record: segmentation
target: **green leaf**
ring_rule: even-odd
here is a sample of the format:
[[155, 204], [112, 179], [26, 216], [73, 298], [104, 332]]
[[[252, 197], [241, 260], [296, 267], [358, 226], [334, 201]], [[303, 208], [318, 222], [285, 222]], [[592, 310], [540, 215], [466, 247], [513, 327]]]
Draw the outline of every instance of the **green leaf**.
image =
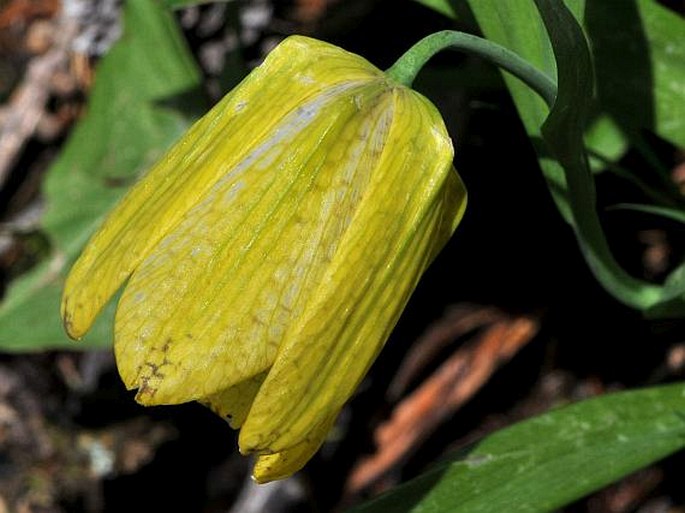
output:
[[[585, 143], [586, 147], [595, 149], [595, 155], [590, 154], [590, 161], [593, 171], [598, 172], [605, 170], [610, 164], [618, 161], [626, 152], [628, 145], [626, 139], [618, 126], [608, 116], [603, 115], [595, 117], [585, 132]], [[601, 154], [601, 161], [599, 158]]]
[[[557, 205], [565, 220], [573, 226], [585, 259], [595, 275], [605, 288], [618, 299], [632, 307], [658, 315], [678, 315], [685, 312], [684, 290], [677, 290], [670, 286], [659, 287], [630, 276], [617, 264], [608, 245], [596, 212], [594, 184], [585, 152], [583, 137], [593, 105], [592, 64], [583, 32], [574, 18], [560, 1], [536, 1], [544, 18], [544, 24], [530, 1], [498, 2], [494, 0], [471, 0], [470, 5], [478, 22], [486, 36], [513, 49], [552, 76], [558, 74], [559, 96], [548, 118], [546, 105], [530, 91], [510, 77], [505, 78], [526, 129], [536, 145], [542, 170]], [[575, 0], [566, 2], [577, 19], [587, 9], [593, 0], [586, 2]], [[537, 29], [541, 25], [547, 25], [550, 39]], [[657, 307], [663, 304], [670, 305], [667, 313]], [[594, 136], [589, 139], [599, 141], [607, 138]], [[561, 63], [557, 74], [555, 62]]]
[[52, 242], [52, 256], [12, 283], [0, 308], [0, 347], [4, 350], [32, 350], [61, 347], [80, 349], [111, 343], [111, 310], [101, 318], [84, 342], [77, 344], [67, 339], [62, 329], [59, 313], [59, 302], [65, 273], [105, 214], [122, 195], [140, 172], [154, 162], [188, 125], [189, 118], [172, 105], [175, 98], [199, 98], [187, 94], [199, 85], [199, 75], [173, 17], [154, 0], [136, 0], [125, 3], [125, 33], [99, 65], [86, 116], [74, 130], [62, 153], [47, 174], [44, 192], [47, 208], [42, 228]]
[[621, 209], [632, 210], [659, 216], [673, 220], [677, 222], [685, 224], [685, 211], [672, 208], [650, 205], [626, 203], [618, 204], [612, 207], [612, 210], [617, 209]]
[[[479, 26], [485, 37], [514, 51], [551, 77], [556, 77], [556, 64], [548, 36], [533, 2], [529, 0], [512, 0], [505, 2], [498, 0], [468, 0], [469, 6]], [[525, 85], [512, 76], [505, 73], [504, 80], [515, 104], [524, 127], [531, 138], [535, 141], [542, 141], [541, 127], [547, 116], [549, 109], [543, 100]], [[539, 147], [539, 161], [550, 191], [560, 212], [566, 221], [571, 223], [572, 219], [566, 193], [566, 185], [563, 170], [556, 160], [545, 155], [543, 148]]]
[[636, 138], [640, 130], [645, 129], [652, 131], [677, 146], [685, 147], [685, 51], [685, 19], [664, 7], [655, 0], [587, 0], [585, 12], [585, 25], [592, 44], [597, 80], [597, 89], [602, 109], [610, 115], [624, 131]]
[[559, 409], [494, 433], [475, 445], [463, 455], [441, 465], [373, 501], [353, 509], [349, 513], [524, 513], [541, 513], [551, 511], [580, 498], [622, 477], [685, 447], [685, 383], [607, 395]]
[[414, 0], [419, 3], [424, 5], [452, 19], [456, 19], [457, 15], [454, 8], [449, 0]]
[[[666, 279], [663, 286], [663, 295], [672, 298], [670, 301], [665, 301], [655, 305], [645, 313], [651, 318], [674, 317], [682, 316], [682, 304], [685, 300], [684, 294], [685, 288], [685, 260], [672, 271]], [[679, 223], [685, 224], [685, 211], [675, 208], [650, 205], [623, 203], [611, 207], [611, 210], [622, 209], [630, 210], [667, 218]]]
[[583, 139], [583, 132], [591, 106], [593, 89], [591, 57], [581, 29], [569, 11], [557, 0], [535, 0], [551, 39], [558, 67], [558, 95], [553, 107], [542, 128], [543, 138], [564, 169], [567, 185], [567, 192], [572, 213], [574, 226], [586, 260], [597, 278], [609, 292], [624, 303], [639, 309], [652, 311], [661, 304], [675, 305], [680, 302], [680, 311], [685, 313], [685, 302], [678, 300], [685, 293], [685, 289], [675, 290], [670, 287], [659, 287], [628, 275], [616, 262], [607, 243], [596, 211], [594, 180], [590, 171]]
[[[595, 129], [608, 130], [608, 134], [594, 134], [587, 142], [594, 151], [607, 156], [616, 156], [616, 128], [633, 136], [638, 130], [647, 129], [678, 146], [685, 146], [685, 72], [685, 20], [653, 0], [566, 0], [566, 4], [585, 28], [593, 50], [600, 103], [594, 115], [614, 119], [614, 127], [605, 119]], [[501, 43], [520, 54], [553, 77], [554, 65], [551, 48], [547, 42], [546, 32], [531, 2], [527, 0], [511, 0], [506, 2], [469, 0], [469, 5], [483, 32], [488, 38]], [[530, 98], [507, 81], [520, 111], [524, 104], [533, 103]], [[602, 142], [605, 136], [612, 138], [612, 151], [606, 152]], [[541, 125], [525, 126], [530, 131]], [[627, 147], [624, 135], [623, 148]]]
[[594, 182], [585, 151], [583, 132], [591, 107], [593, 88], [593, 79], [591, 58], [582, 31], [574, 18], [559, 0], [535, 0], [551, 39], [558, 68], [558, 96], [542, 128], [543, 138], [563, 169], [567, 185], [567, 193], [574, 227], [586, 260], [597, 278], [609, 292], [622, 301], [637, 308], [646, 309], [660, 301], [660, 291], [657, 287], [629, 276], [615, 261], [606, 240], [596, 212]]

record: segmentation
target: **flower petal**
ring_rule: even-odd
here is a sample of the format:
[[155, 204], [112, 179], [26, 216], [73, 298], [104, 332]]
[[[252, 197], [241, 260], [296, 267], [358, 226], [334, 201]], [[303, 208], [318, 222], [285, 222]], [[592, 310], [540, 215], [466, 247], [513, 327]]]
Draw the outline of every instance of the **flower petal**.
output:
[[204, 398], [200, 402], [205, 405], [222, 418], [228, 421], [229, 425], [234, 429], [239, 429], [244, 422], [248, 414], [253, 401], [262, 383], [266, 376], [266, 372], [264, 372], [221, 391]]
[[183, 137], [143, 178], [111, 213], [99, 231], [94, 235], [68, 276], [62, 302], [62, 315], [67, 333], [76, 340], [88, 331], [94, 318], [108, 300], [165, 234], [172, 229], [211, 187], [231, 170], [235, 173], [242, 173], [248, 155], [254, 156], [267, 134], [272, 133], [280, 122], [311, 98], [336, 84], [357, 82], [382, 77], [382, 73], [360, 57], [323, 42], [299, 36], [292, 36], [276, 47], [259, 67], [190, 129]]
[[335, 86], [311, 100], [312, 104], [296, 114], [263, 144], [268, 146], [239, 176], [227, 175], [168, 233], [133, 274], [120, 301], [115, 323], [115, 350], [120, 373], [128, 388], [139, 388], [137, 400], [145, 404], [177, 403], [202, 398], [264, 371], [272, 365], [285, 329], [305, 311], [350, 223], [360, 201], [365, 197], [374, 164], [385, 145], [391, 120], [392, 86], [381, 79], [343, 91], [341, 86]]
[[432, 258], [445, 243], [463, 213], [466, 198], [464, 189], [452, 167], [452, 147], [438, 113], [427, 100], [410, 90], [400, 88], [395, 90], [395, 119], [386, 145], [353, 221], [304, 312], [287, 330], [273, 366], [259, 392], [240, 434], [239, 441], [242, 452], [279, 452], [295, 446], [312, 432], [310, 427], [337, 413], [350, 396], [384, 344], [422, 273]]
[[261, 455], [258, 456], [253, 470], [253, 478], [256, 482], [261, 484], [288, 477], [301, 469], [311, 458], [322, 445], [335, 420], [335, 415], [327, 419], [313, 430], [309, 434], [306, 439], [293, 447], [277, 453]]

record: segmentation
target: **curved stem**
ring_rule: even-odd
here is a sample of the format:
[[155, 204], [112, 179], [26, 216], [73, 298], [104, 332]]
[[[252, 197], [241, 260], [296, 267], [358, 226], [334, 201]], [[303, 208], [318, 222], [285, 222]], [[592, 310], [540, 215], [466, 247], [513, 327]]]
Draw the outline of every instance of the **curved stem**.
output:
[[540, 95], [551, 109], [557, 95], [557, 85], [550, 77], [513, 52], [491, 41], [469, 34], [456, 31], [446, 30], [434, 33], [420, 40], [399, 58], [386, 72], [388, 76], [405, 85], [410, 86], [418, 73], [428, 60], [437, 53], [445, 49], [452, 49], [461, 50], [480, 57], [504, 69], [524, 82]]

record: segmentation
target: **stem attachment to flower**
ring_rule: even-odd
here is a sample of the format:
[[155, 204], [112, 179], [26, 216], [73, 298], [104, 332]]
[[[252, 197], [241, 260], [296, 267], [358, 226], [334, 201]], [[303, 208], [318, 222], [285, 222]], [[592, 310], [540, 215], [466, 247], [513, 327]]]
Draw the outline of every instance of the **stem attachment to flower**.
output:
[[454, 49], [478, 56], [502, 68], [521, 80], [541, 96], [551, 109], [557, 95], [557, 86], [554, 80], [509, 49], [483, 38], [469, 34], [456, 31], [446, 30], [428, 35], [419, 41], [400, 57], [386, 72], [389, 77], [407, 86], [411, 86], [417, 74], [430, 58], [440, 51], [447, 49]]

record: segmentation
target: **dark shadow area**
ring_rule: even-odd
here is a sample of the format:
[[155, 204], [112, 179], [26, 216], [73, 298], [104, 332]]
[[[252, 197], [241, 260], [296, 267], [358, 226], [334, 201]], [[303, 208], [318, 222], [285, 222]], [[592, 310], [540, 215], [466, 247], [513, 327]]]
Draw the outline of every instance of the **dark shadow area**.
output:
[[655, 117], [654, 109], [652, 65], [650, 60], [649, 47], [636, 0], [587, 0], [585, 7], [585, 24], [593, 51], [597, 93], [603, 111], [607, 112], [630, 138], [637, 136], [642, 129], [653, 130]]

